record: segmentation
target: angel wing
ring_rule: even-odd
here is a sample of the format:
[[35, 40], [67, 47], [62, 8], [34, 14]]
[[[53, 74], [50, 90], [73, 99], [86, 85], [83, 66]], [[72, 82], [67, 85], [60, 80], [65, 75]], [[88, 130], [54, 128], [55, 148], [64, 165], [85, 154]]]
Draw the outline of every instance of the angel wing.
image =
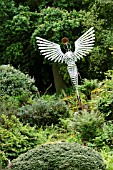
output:
[[74, 53], [75, 57], [75, 62], [76, 60], [77, 59], [83, 58], [83, 56], [85, 56], [92, 50], [95, 40], [94, 27], [92, 27], [79, 38], [75, 41], [75, 49]]
[[37, 44], [39, 47], [40, 51], [45, 57], [46, 58], [49, 60], [54, 60], [56, 63], [56, 61], [61, 62], [63, 62], [65, 57], [64, 58], [64, 54], [61, 50], [60, 45], [44, 39], [39, 37], [36, 37], [37, 41], [36, 39]]

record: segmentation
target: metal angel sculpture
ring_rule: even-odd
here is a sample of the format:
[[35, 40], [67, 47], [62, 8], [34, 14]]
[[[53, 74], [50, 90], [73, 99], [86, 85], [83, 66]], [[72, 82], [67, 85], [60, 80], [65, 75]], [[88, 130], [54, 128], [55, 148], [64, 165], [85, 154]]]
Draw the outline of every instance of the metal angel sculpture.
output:
[[39, 37], [36, 37], [37, 41], [36, 40], [38, 47], [39, 45], [40, 52], [49, 60], [53, 60], [55, 62], [61, 62], [61, 63], [65, 62], [67, 65], [68, 72], [72, 81], [73, 85], [74, 84], [76, 91], [79, 104], [81, 101], [78, 90], [78, 72], [76, 63], [78, 59], [80, 59], [87, 55], [92, 50], [95, 40], [94, 28], [92, 26], [90, 29], [81, 36], [75, 42], [75, 48], [74, 52], [71, 51], [68, 45], [69, 41], [68, 38], [63, 38], [62, 41], [63, 44], [66, 45], [67, 49], [67, 52], [64, 54], [61, 49], [59, 44], [57, 44]]

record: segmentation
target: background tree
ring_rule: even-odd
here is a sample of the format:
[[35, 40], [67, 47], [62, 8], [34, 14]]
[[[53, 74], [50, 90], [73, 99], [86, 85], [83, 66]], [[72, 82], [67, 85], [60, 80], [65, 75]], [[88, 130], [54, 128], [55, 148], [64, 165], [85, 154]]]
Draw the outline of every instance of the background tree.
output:
[[[112, 33], [113, 35], [113, 19], [111, 15], [113, 10], [113, 4], [109, 2], [104, 2], [100, 0], [93, 1], [89, 0], [72, 0], [68, 2], [63, 0], [59, 2], [55, 0], [51, 0], [47, 1], [44, 0], [40, 1], [35, 0], [23, 1], [13, 0], [5, 2], [5, 0], [0, 0], [0, 11], [2, 15], [0, 17], [1, 21], [0, 32], [1, 39], [0, 40], [0, 45], [1, 49], [0, 54], [0, 64], [10, 64], [24, 72], [28, 73], [35, 78], [37, 85], [40, 91], [44, 92], [50, 84], [53, 84], [50, 91], [54, 91], [54, 84], [52, 67], [51, 63], [45, 62], [45, 61], [37, 49], [35, 41], [35, 36], [39, 36], [55, 42], [60, 44], [61, 39], [65, 36], [69, 38], [73, 51], [74, 47], [74, 41], [87, 30], [92, 26], [96, 27], [95, 28], [96, 34], [96, 40], [95, 47], [91, 54], [81, 60], [77, 62], [78, 68], [83, 78], [93, 78], [104, 79], [104, 72], [108, 70], [108, 69], [112, 69], [113, 57], [110, 52], [109, 48], [113, 43]], [[60, 65], [60, 70], [62, 70], [63, 76], [67, 81], [69, 78], [67, 72], [64, 65]], [[65, 52], [65, 49], [61, 49]]]

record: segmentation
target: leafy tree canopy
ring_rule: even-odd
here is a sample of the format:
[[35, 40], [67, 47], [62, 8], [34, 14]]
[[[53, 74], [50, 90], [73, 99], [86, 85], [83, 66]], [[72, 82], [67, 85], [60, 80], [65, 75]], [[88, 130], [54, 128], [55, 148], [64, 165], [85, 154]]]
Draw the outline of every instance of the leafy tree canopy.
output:
[[[112, 28], [113, 26], [113, 19], [111, 15], [113, 8], [113, 3], [108, 2], [104, 2], [100, 0], [93, 1], [89, 0], [72, 0], [68, 2], [65, 0], [59, 2], [55, 0], [53, 2], [52, 0], [46, 1], [45, 0], [39, 1], [35, 0], [23, 1], [13, 0], [5, 2], [5, 0], [0, 1], [0, 11], [2, 15], [0, 17], [1, 21], [0, 30], [0, 37], [1, 35], [0, 44], [1, 49], [0, 54], [0, 64], [11, 64], [17, 68], [20, 67], [21, 71], [27, 72], [31, 75], [35, 77], [37, 85], [43, 90], [49, 86], [51, 82], [53, 82], [52, 70], [50, 65], [48, 65], [48, 62], [43, 62], [43, 58], [37, 49], [36, 45], [35, 36], [39, 36], [55, 42], [60, 44], [61, 39], [65, 36], [69, 38], [73, 51], [74, 45], [74, 41], [87, 30], [92, 26], [95, 26], [96, 38], [95, 47], [91, 54], [81, 60], [77, 64], [80, 72], [83, 78], [93, 78], [104, 79], [104, 72], [112, 68], [113, 58], [109, 49], [113, 43], [112, 33], [113, 34]], [[64, 66], [63, 76], [68, 77], [67, 73]]]

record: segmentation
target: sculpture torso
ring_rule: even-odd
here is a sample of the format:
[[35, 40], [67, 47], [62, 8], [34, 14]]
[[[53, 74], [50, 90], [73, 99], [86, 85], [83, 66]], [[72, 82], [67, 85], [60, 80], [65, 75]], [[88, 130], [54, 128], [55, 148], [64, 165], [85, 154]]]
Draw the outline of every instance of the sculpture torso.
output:
[[65, 62], [67, 65], [68, 72], [74, 85], [75, 85], [77, 94], [78, 94], [77, 84], [78, 82], [78, 74], [77, 67], [75, 61], [75, 56], [73, 52], [71, 51], [69, 51], [65, 53]]
[[71, 51], [69, 51], [65, 53], [65, 62], [68, 66], [72, 66], [76, 65], [75, 62], [75, 57], [73, 52]]

